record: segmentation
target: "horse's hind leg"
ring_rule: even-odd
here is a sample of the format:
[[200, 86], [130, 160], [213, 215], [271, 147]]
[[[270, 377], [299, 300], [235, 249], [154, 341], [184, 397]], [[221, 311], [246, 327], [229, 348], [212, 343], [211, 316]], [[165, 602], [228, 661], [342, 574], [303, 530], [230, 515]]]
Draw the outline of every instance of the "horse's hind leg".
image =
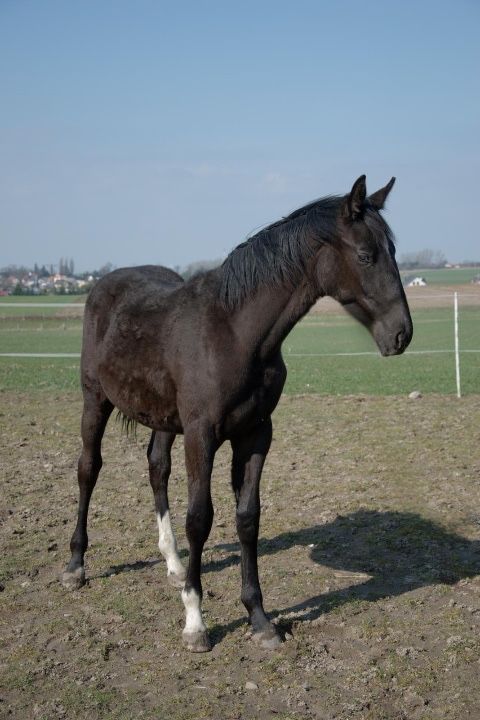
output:
[[184, 584], [186, 573], [178, 554], [175, 536], [172, 529], [169, 510], [168, 493], [168, 483], [171, 467], [171, 449], [176, 434], [156, 431], [152, 433], [148, 451], [148, 455], [150, 482], [153, 490], [159, 535], [159, 549], [166, 561], [167, 567], [167, 576], [170, 583], [176, 587], [182, 588]]
[[232, 468], [232, 483], [237, 503], [236, 518], [237, 530], [241, 546], [241, 560], [242, 584], [241, 599], [248, 612], [254, 639], [267, 649], [273, 649], [280, 644], [280, 639], [275, 628], [264, 613], [262, 594], [258, 577], [257, 548], [260, 514], [259, 484], [264, 462], [270, 446], [272, 434], [271, 420], [264, 422], [249, 435], [233, 439], [231, 443], [233, 451]]
[[70, 547], [72, 553], [70, 561], [62, 577], [62, 584], [69, 589], [76, 589], [85, 584], [84, 555], [88, 545], [87, 526], [87, 518], [90, 499], [99, 473], [102, 465], [101, 448], [101, 442], [108, 419], [114, 407], [105, 397], [91, 394], [84, 397], [84, 405], [81, 428], [83, 447], [78, 463], [79, 502], [77, 524], [71, 540]]

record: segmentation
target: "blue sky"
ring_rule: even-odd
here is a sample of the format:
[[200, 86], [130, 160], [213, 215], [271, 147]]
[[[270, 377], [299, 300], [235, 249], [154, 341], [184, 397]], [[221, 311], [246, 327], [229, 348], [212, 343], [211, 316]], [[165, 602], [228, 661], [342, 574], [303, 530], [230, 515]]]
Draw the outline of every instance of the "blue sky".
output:
[[443, 251], [453, 262], [480, 257], [477, 211], [480, 146], [480, 4], [475, 0], [362, 1], [225, 2], [100, 1], [0, 0], [0, 267], [12, 263], [58, 263], [60, 257], [73, 257], [78, 270], [94, 268], [110, 260], [115, 266], [148, 263], [183, 266], [194, 260], [223, 257], [251, 231], [324, 194], [346, 192], [359, 174], [366, 173], [371, 192], [395, 175], [398, 181], [389, 200], [386, 216], [398, 238], [399, 255], [428, 247]]

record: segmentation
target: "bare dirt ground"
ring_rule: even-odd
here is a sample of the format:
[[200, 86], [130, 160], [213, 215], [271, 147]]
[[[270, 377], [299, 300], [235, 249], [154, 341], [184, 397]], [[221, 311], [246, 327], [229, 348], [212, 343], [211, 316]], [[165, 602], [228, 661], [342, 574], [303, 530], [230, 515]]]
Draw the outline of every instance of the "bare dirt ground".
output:
[[[431, 285], [424, 287], [417, 287], [405, 288], [409, 306], [412, 311], [423, 310], [430, 308], [451, 308], [453, 304], [453, 295], [455, 291], [458, 293], [460, 305], [480, 307], [480, 285], [470, 283], [456, 286]], [[318, 301], [313, 308], [311, 312], [315, 312], [325, 314], [335, 314], [346, 312], [342, 306], [331, 298], [325, 297]]]
[[[470, 283], [456, 286], [431, 285], [424, 287], [418, 287], [406, 288], [406, 293], [410, 308], [414, 310], [432, 308], [452, 307], [454, 291], [458, 292], [460, 304], [472, 306], [480, 306], [480, 285]], [[55, 314], [57, 317], [74, 318], [83, 317], [85, 297], [80, 295], [69, 307], [58, 308]], [[328, 297], [324, 297], [315, 304], [311, 311], [328, 315], [346, 312], [339, 303]]]
[[452, 301], [454, 292], [458, 292], [459, 301], [460, 305], [476, 306], [480, 306], [480, 285], [471, 283], [457, 286], [451, 286], [432, 285], [425, 287], [416, 287], [406, 288], [406, 293], [409, 305], [412, 310], [442, 307], [452, 307]]
[[[142, 430], [136, 442], [121, 436], [119, 425], [111, 421], [104, 445], [104, 466], [92, 501], [86, 587], [71, 594], [56, 580], [69, 556], [68, 548], [77, 502], [75, 469], [79, 448], [79, 395], [1, 395], [0, 616], [0, 718], [120, 718], [246, 720], [271, 718], [448, 720], [480, 717], [480, 397], [379, 398], [310, 396], [283, 398], [275, 417], [274, 440], [262, 481], [262, 517], [259, 561], [266, 606], [286, 639], [280, 650], [270, 654], [252, 645], [240, 600], [239, 555], [234, 528], [233, 500], [229, 488], [229, 453], [226, 447], [218, 454], [213, 481], [215, 520], [204, 555], [204, 609], [215, 647], [208, 655], [190, 655], [180, 645], [183, 611], [179, 592], [167, 585], [165, 565], [156, 548], [156, 527], [145, 459], [147, 432]], [[180, 439], [176, 444], [170, 495], [181, 549], [185, 552], [186, 487]]]

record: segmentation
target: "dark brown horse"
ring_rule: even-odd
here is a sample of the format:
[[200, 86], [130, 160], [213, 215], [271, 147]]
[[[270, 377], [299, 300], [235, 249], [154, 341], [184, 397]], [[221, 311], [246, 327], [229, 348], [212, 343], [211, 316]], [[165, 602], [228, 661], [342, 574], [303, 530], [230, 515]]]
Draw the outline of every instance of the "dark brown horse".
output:
[[[327, 295], [335, 298], [370, 330], [383, 356], [402, 353], [412, 338], [412, 323], [397, 266], [391, 232], [379, 213], [395, 179], [367, 198], [365, 176], [360, 176], [347, 196], [321, 198], [266, 228], [233, 250], [221, 267], [197, 276], [186, 283], [175, 273], [165, 268], [152, 266], [116, 270], [105, 277], [93, 288], [86, 305], [81, 368], [84, 407], [82, 421], [83, 448], [78, 465], [80, 496], [77, 525], [71, 541], [72, 556], [62, 579], [66, 587], [77, 588], [85, 582], [84, 557], [88, 542], [86, 529], [89, 501], [101, 467], [101, 439], [114, 406], [126, 417], [153, 429], [148, 452], [150, 479], [154, 494], [159, 531], [159, 548], [165, 557], [169, 579], [181, 588], [187, 617], [183, 636], [187, 649], [200, 652], [211, 648], [201, 612], [201, 555], [214, 518], [209, 482], [216, 450], [227, 439], [233, 448], [232, 483], [236, 501], [236, 520], [241, 549], [242, 585], [241, 598], [248, 612], [254, 638], [269, 649], [281, 641], [264, 611], [257, 567], [257, 543], [260, 513], [259, 480], [272, 437], [271, 415], [278, 402], [287, 376], [280, 348], [287, 334], [318, 298]], [[188, 480], [188, 505], [186, 531], [190, 549], [187, 571], [182, 567], [170, 522], [167, 492], [172, 442], [183, 432]]]

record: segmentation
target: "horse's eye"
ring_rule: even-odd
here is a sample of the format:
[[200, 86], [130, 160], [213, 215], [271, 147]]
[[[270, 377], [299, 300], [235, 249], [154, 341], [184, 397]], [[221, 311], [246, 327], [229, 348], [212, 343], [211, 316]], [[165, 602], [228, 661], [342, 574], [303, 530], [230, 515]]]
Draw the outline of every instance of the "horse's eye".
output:
[[360, 253], [359, 255], [358, 253], [358, 258], [359, 262], [363, 265], [370, 265], [372, 262], [372, 256], [368, 254], [364, 253]]

